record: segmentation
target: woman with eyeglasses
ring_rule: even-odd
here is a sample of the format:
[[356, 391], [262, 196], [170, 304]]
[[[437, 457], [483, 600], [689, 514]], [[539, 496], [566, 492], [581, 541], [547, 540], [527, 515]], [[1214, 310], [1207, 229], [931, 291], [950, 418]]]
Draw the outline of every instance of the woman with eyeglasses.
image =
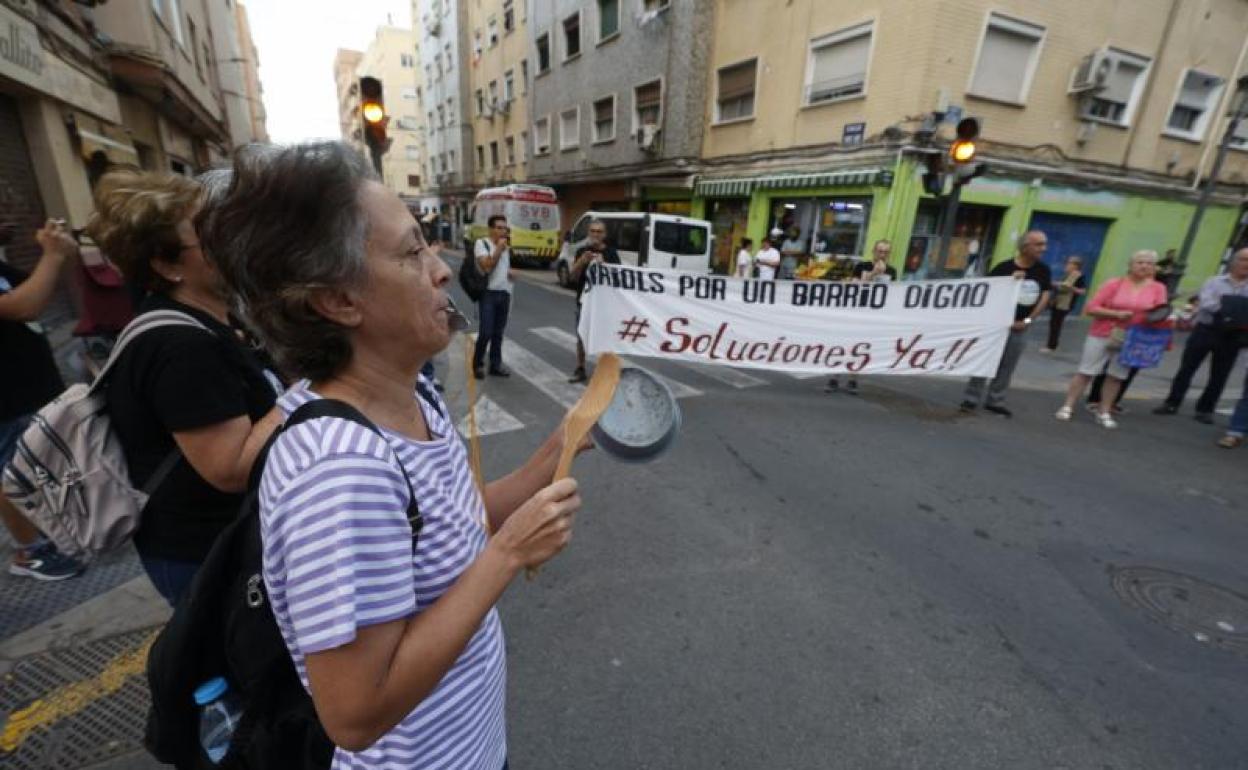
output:
[[177, 311], [194, 322], [151, 329], [134, 338], [118, 356], [107, 376], [107, 400], [112, 426], [122, 446], [133, 485], [150, 492], [134, 540], [144, 568], [157, 590], [171, 604], [177, 603], [220, 532], [237, 514], [255, 456], [279, 420], [273, 407], [282, 385], [268, 360], [232, 321], [226, 285], [200, 245], [196, 226], [222, 196], [229, 182], [229, 171], [210, 172], [197, 180], [169, 174], [155, 174], [124, 170], [104, 176], [95, 191], [96, 211], [88, 226], [89, 235], [120, 268], [128, 281], [146, 293], [138, 312]]

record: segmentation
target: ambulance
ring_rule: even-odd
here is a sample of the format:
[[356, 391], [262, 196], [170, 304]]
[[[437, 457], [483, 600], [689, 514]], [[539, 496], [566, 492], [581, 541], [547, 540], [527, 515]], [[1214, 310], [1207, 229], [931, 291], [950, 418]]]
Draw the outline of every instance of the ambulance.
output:
[[528, 263], [548, 267], [559, 256], [561, 244], [560, 212], [556, 193], [550, 187], [524, 184], [512, 184], [504, 186], [483, 189], [476, 196], [471, 214], [471, 221], [464, 233], [464, 254], [471, 254], [476, 241], [489, 235], [489, 218], [498, 215], [505, 216], [510, 229], [512, 259], [517, 263]]

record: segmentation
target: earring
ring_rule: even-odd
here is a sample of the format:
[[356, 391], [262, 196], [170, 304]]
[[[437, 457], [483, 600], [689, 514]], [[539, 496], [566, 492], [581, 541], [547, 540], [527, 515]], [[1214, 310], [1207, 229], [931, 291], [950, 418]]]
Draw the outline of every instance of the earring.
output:
[[171, 280], [176, 283], [181, 283], [183, 280], [183, 276], [178, 275], [180, 276], [174, 276]]

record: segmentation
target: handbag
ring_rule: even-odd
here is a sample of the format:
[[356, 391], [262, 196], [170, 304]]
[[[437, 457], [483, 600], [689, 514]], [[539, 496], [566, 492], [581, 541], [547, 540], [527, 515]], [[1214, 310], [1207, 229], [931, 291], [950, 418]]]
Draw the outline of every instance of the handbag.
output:
[[1110, 351], [1118, 351], [1122, 350], [1126, 342], [1128, 330], [1122, 327], [1113, 326], [1107, 339], [1106, 349]]
[[1169, 328], [1157, 328], [1145, 326], [1133, 326], [1126, 330], [1124, 343], [1118, 355], [1118, 363], [1126, 369], [1149, 369], [1159, 366], [1171, 340], [1172, 332]]

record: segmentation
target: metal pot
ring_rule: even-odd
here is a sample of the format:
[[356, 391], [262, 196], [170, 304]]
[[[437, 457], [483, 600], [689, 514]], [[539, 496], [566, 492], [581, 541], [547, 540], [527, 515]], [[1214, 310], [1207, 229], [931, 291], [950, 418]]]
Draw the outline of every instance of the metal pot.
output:
[[657, 458], [673, 444], [682, 422], [680, 409], [671, 391], [664, 382], [647, 372], [637, 368], [626, 366], [621, 371], [620, 381], [611, 403], [592, 429], [591, 434], [597, 446], [615, 458], [627, 462], [643, 463]]

